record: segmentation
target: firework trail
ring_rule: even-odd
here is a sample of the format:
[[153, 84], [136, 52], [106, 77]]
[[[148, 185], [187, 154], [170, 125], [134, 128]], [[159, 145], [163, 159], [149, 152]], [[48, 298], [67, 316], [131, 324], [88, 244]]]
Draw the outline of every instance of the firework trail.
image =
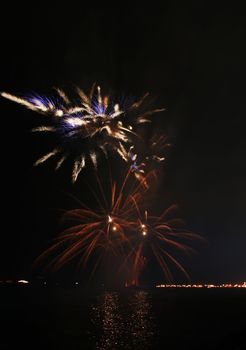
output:
[[[78, 256], [81, 265], [85, 266], [94, 255], [98, 258], [93, 270], [95, 270], [103, 256], [110, 252], [121, 258], [122, 266], [126, 264], [130, 265], [129, 283], [137, 285], [142, 271], [146, 265], [149, 257], [154, 257], [156, 261], [164, 273], [169, 282], [173, 278], [169, 266], [171, 262], [188, 277], [188, 273], [177, 259], [172, 255], [174, 250], [188, 254], [194, 251], [187, 242], [200, 236], [179, 229], [176, 225], [181, 221], [177, 219], [170, 219], [168, 215], [174, 211], [174, 206], [169, 207], [159, 216], [149, 216], [145, 206], [144, 196], [152, 187], [152, 182], [155, 176], [155, 171], [148, 171], [152, 164], [164, 162], [166, 149], [170, 147], [166, 135], [154, 135], [145, 145], [145, 151], [143, 151], [144, 141], [138, 132], [138, 125], [152, 122], [150, 118], [153, 114], [165, 110], [159, 109], [140, 111], [148, 94], [133, 103], [120, 103], [109, 96], [104, 96], [101, 92], [101, 88], [94, 85], [87, 95], [80, 88], [76, 87], [76, 99], [71, 99], [62, 89], [56, 88], [56, 97], [50, 98], [37, 95], [21, 98], [2, 91], [1, 96], [22, 106], [44, 116], [44, 124], [32, 129], [36, 133], [52, 133], [57, 136], [58, 144], [35, 162], [33, 166], [37, 166], [52, 158], [56, 159], [55, 169], [59, 170], [66, 160], [71, 159], [73, 164], [71, 174], [72, 182], [75, 183], [81, 171], [90, 163], [96, 169], [101, 154], [108, 158], [110, 151], [118, 155], [128, 166], [128, 172], [120, 188], [111, 180], [110, 193], [110, 200], [105, 192], [105, 187], [95, 171], [99, 188], [98, 194], [92, 190], [96, 204], [96, 209], [92, 209], [83, 204], [80, 209], [69, 210], [63, 217], [73, 223], [55, 239], [54, 244], [43, 253], [36, 261], [37, 264], [55, 254], [50, 264], [54, 270], [58, 270]], [[128, 186], [130, 174], [134, 174], [135, 180], [133, 186]]]
[[[143, 218], [141, 214], [145, 205], [144, 199], [151, 187], [151, 183], [156, 179], [153, 172], [146, 174], [142, 182], [135, 181], [130, 184], [130, 169], [121, 185], [111, 182], [110, 189], [110, 196], [106, 195], [105, 187], [96, 175], [99, 191], [92, 193], [95, 200], [97, 209], [92, 209], [81, 202], [81, 208], [67, 211], [62, 218], [68, 220], [71, 225], [55, 238], [54, 243], [36, 259], [35, 264], [40, 264], [47, 260], [52, 260], [48, 265], [55, 272], [75, 258], [79, 259], [79, 266], [85, 268], [89, 260], [94, 257], [96, 261], [92, 272], [92, 276], [104, 256], [114, 255], [121, 261], [119, 269], [128, 269], [127, 285], [138, 285], [142, 271], [147, 264], [149, 258], [154, 257], [168, 280], [172, 281], [172, 277], [169, 266], [171, 262], [188, 277], [187, 272], [181, 264], [173, 255], [173, 250], [188, 254], [194, 251], [184, 240], [191, 240], [200, 236], [178, 229], [179, 219], [168, 218], [173, 212], [176, 206], [172, 206], [165, 210], [161, 216], [149, 216], [146, 210]], [[150, 186], [145, 186], [146, 181]]]
[[[121, 145], [118, 151], [118, 152], [121, 156], [125, 162], [129, 164], [130, 170], [140, 182], [144, 180], [145, 169], [145, 163], [142, 162], [140, 163], [137, 162], [137, 154], [133, 152], [134, 146], [130, 146], [129, 150], [127, 150]], [[146, 186], [147, 188], [147, 184], [145, 184]]]
[[[149, 215], [147, 210], [145, 210], [143, 218], [139, 218], [136, 238], [137, 242], [135, 250], [132, 254], [136, 257], [144, 257], [146, 255], [154, 257], [157, 263], [163, 272], [168, 282], [171, 282], [173, 278], [170, 268], [170, 263], [183, 273], [189, 281], [190, 278], [186, 270], [173, 254], [173, 251], [177, 252], [178, 251], [188, 255], [195, 253], [194, 249], [190, 246], [190, 241], [196, 239], [201, 241], [201, 237], [197, 234], [179, 228], [183, 225], [183, 220], [176, 217], [175, 213], [177, 209], [177, 205], [172, 205], [164, 210], [160, 216], [153, 216]], [[135, 264], [142, 264], [141, 259], [137, 259]], [[136, 273], [135, 280], [138, 280], [139, 276]], [[136, 266], [136, 272], [138, 271]]]
[[[107, 157], [110, 151], [117, 154], [128, 163], [132, 171], [137, 174], [137, 178], [142, 179], [143, 170], [142, 165], [138, 165], [135, 158], [129, 155], [127, 149], [131, 147], [142, 138], [135, 131], [137, 124], [149, 123], [152, 114], [163, 111], [165, 109], [157, 109], [141, 112], [140, 108], [149, 94], [146, 94], [137, 102], [126, 104], [115, 103], [109, 96], [103, 96], [99, 86], [96, 88], [94, 83], [88, 95], [83, 92], [80, 88], [76, 87], [76, 102], [72, 99], [60, 88], [56, 88], [56, 97], [52, 98], [36, 95], [22, 98], [5, 92], [0, 93], [2, 97], [19, 104], [31, 110], [43, 115], [45, 118], [45, 124], [37, 127], [32, 130], [34, 132], [49, 133], [53, 133], [58, 136], [58, 145], [52, 150], [43, 156], [34, 163], [35, 166], [39, 165], [54, 157], [56, 161], [55, 169], [58, 170], [69, 157], [73, 161], [72, 178], [72, 182], [76, 181], [80, 173], [89, 161], [96, 169], [100, 155]], [[157, 160], [162, 160], [156, 154]]]
[[[132, 236], [135, 231], [137, 222], [139, 215], [139, 208], [140, 204], [143, 200], [143, 196], [146, 191], [145, 186], [140, 182], [134, 181], [133, 185], [128, 184], [130, 180], [130, 171], [128, 171], [120, 187], [110, 180], [110, 196], [107, 196], [106, 191], [97, 175], [96, 177], [98, 188], [99, 188], [97, 193], [91, 189], [92, 193], [97, 209], [92, 209], [82, 203], [80, 209], [69, 210], [64, 214], [63, 219], [67, 221], [72, 222], [72, 226], [66, 229], [54, 240], [54, 244], [37, 258], [35, 263], [36, 265], [55, 254], [55, 257], [49, 265], [53, 270], [57, 270], [79, 255], [80, 259], [79, 265], [85, 267], [89, 259], [96, 253], [98, 259], [95, 265], [95, 269], [104, 255], [111, 253], [121, 257], [125, 257], [128, 251], [133, 249], [132, 242]], [[150, 182], [153, 177], [153, 172], [149, 172], [145, 177], [145, 182]]]
[[148, 144], [147, 151], [145, 157], [145, 162], [149, 162], [153, 161], [159, 163], [163, 162], [166, 158], [165, 155], [167, 150], [172, 146], [168, 141], [168, 137], [164, 135], [158, 135], [154, 134], [151, 138]]

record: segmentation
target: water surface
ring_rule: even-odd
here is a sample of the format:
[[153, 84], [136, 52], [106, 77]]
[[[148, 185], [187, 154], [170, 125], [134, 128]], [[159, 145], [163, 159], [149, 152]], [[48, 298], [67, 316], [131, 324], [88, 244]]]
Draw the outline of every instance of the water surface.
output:
[[97, 350], [130, 349], [182, 349], [246, 349], [246, 290], [194, 290], [124, 289], [120, 291], [86, 291], [80, 288], [14, 286], [0, 287], [2, 349], [12, 349], [18, 342], [18, 347], [23, 345], [25, 349], [93, 349]]

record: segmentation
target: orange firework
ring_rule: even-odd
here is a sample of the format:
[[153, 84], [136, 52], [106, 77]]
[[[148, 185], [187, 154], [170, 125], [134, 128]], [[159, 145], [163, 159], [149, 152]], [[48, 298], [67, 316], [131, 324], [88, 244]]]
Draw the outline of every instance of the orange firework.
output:
[[101, 182], [97, 176], [97, 184], [99, 188], [100, 198], [93, 192], [97, 205], [97, 210], [91, 209], [82, 203], [82, 208], [70, 210], [65, 213], [63, 217], [66, 220], [72, 221], [72, 226], [64, 230], [55, 240], [54, 244], [37, 258], [36, 263], [50, 257], [51, 254], [56, 253], [50, 264], [53, 270], [58, 270], [75, 257], [80, 256], [80, 263], [84, 267], [93, 254], [97, 253], [97, 261], [95, 268], [103, 256], [108, 253], [112, 253], [118, 256], [125, 256], [127, 251], [133, 249], [132, 244], [132, 235], [135, 231], [139, 216], [139, 205], [142, 200], [143, 194], [147, 190], [146, 185], [154, 176], [153, 172], [148, 173], [140, 182], [135, 180], [129, 187], [130, 177], [131, 171], [129, 170], [126, 175], [122, 184], [118, 189], [117, 184], [111, 181], [110, 192], [110, 198], [108, 200], [104, 189]]
[[144, 197], [151, 188], [151, 184], [155, 178], [155, 172], [150, 172], [140, 181], [131, 176], [131, 171], [129, 169], [120, 187], [110, 179], [110, 196], [107, 197], [105, 188], [96, 173], [98, 189], [97, 194], [92, 191], [96, 202], [97, 209], [91, 209], [83, 203], [81, 208], [69, 210], [64, 214], [63, 218], [72, 222], [72, 226], [64, 230], [55, 240], [52, 246], [37, 258], [36, 263], [44, 260], [55, 254], [48, 266], [56, 271], [75, 258], [79, 257], [79, 266], [85, 267], [89, 260], [94, 256], [94, 267], [92, 273], [94, 273], [102, 257], [115, 255], [120, 262], [120, 268], [128, 269], [127, 285], [139, 285], [140, 276], [148, 261], [153, 257], [164, 273], [168, 281], [172, 281], [172, 275], [169, 267], [170, 263], [180, 270], [189, 279], [188, 273], [174, 255], [173, 250], [188, 254], [194, 251], [188, 244], [189, 240], [200, 237], [198, 235], [180, 229], [181, 219], [172, 218], [176, 206], [172, 205], [159, 216], [149, 216], [147, 210], [143, 211], [145, 205]]
[[[180, 229], [180, 224], [183, 224], [182, 220], [177, 218], [173, 218], [173, 215], [178, 206], [172, 205], [163, 211], [163, 213], [159, 216], [150, 216], [146, 210], [143, 219], [139, 219], [138, 224], [138, 238], [136, 235], [137, 243], [136, 249], [134, 252], [135, 257], [142, 257], [145, 255], [145, 251], [155, 257], [155, 258], [165, 275], [168, 281], [172, 281], [172, 274], [169, 267], [170, 262], [174, 264], [189, 280], [189, 276], [187, 272], [180, 262], [173, 255], [172, 251], [175, 250], [180, 251], [186, 254], [194, 253], [193, 248], [187, 243], [191, 240], [196, 239], [202, 239], [199, 235]], [[140, 262], [138, 263], [142, 264], [141, 259], [135, 260]]]

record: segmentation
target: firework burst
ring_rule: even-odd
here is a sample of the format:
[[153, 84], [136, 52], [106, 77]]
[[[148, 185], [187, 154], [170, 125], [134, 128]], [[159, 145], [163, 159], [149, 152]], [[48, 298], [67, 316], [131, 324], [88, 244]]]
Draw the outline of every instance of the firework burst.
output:
[[172, 278], [169, 266], [171, 262], [188, 277], [188, 273], [177, 259], [173, 255], [174, 250], [188, 254], [194, 251], [185, 241], [200, 237], [198, 235], [178, 229], [182, 220], [169, 218], [177, 206], [172, 206], [167, 209], [159, 216], [150, 216], [146, 210], [142, 218], [141, 214], [145, 205], [144, 200], [145, 196], [151, 187], [152, 183], [156, 177], [154, 172], [148, 173], [141, 182], [131, 179], [129, 170], [120, 187], [111, 181], [110, 190], [110, 196], [106, 195], [105, 188], [96, 174], [98, 188], [97, 193], [93, 191], [93, 195], [97, 209], [92, 209], [81, 202], [81, 208], [67, 211], [63, 218], [71, 223], [69, 227], [56, 237], [53, 244], [36, 259], [36, 265], [50, 258], [52, 261], [47, 265], [55, 271], [61, 268], [75, 258], [79, 258], [79, 266], [84, 268], [90, 259], [94, 257], [95, 261], [92, 275], [101, 261], [105, 256], [115, 255], [121, 263], [119, 269], [128, 269], [128, 285], [138, 285], [143, 268], [153, 256], [169, 282]]
[[[139, 218], [138, 223], [137, 233], [135, 237], [137, 243], [136, 244], [135, 249], [132, 253], [136, 258], [135, 264], [142, 263], [142, 259], [145, 255], [154, 257], [157, 263], [165, 275], [166, 279], [170, 282], [173, 278], [170, 269], [170, 263], [177, 268], [189, 279], [189, 275], [185, 269], [175, 256], [173, 252], [177, 252], [178, 251], [188, 255], [195, 252], [193, 248], [190, 245], [190, 241], [196, 239], [202, 239], [199, 235], [193, 233], [182, 229], [183, 224], [183, 220], [177, 218], [175, 214], [177, 207], [176, 205], [172, 205], [164, 210], [160, 216], [155, 216], [149, 215], [147, 209], [144, 213], [143, 217]], [[136, 272], [135, 279], [137, 281], [139, 277]], [[137, 266], [135, 269], [138, 272]]]
[[58, 137], [58, 145], [52, 150], [37, 160], [33, 165], [37, 166], [47, 161], [51, 158], [56, 158], [56, 162], [55, 169], [58, 170], [63, 164], [67, 158], [73, 158], [72, 182], [76, 181], [81, 171], [90, 162], [96, 169], [100, 155], [108, 157], [108, 153], [111, 152], [118, 154], [123, 160], [129, 163], [133, 172], [139, 177], [143, 170], [129, 154], [127, 148], [134, 146], [135, 143], [141, 139], [135, 130], [136, 125], [150, 122], [150, 116], [155, 113], [163, 111], [165, 109], [156, 109], [142, 113], [140, 109], [148, 94], [145, 94], [141, 99], [136, 102], [128, 104], [121, 104], [114, 101], [112, 97], [102, 95], [100, 86], [96, 88], [94, 83], [89, 94], [85, 94], [80, 88], [76, 87], [76, 102], [72, 99], [61, 89], [55, 88], [57, 94], [55, 98], [49, 98], [37, 95], [22, 98], [5, 92], [0, 93], [2, 97], [17, 103], [29, 109], [45, 116], [45, 124], [37, 127], [32, 130], [33, 132], [50, 133], [55, 133]]
[[[192, 233], [179, 229], [180, 220], [168, 217], [173, 213], [175, 206], [171, 206], [159, 216], [150, 216], [145, 208], [144, 194], [152, 188], [152, 182], [155, 177], [155, 172], [148, 169], [153, 166], [153, 162], [160, 163], [165, 160], [166, 149], [170, 146], [165, 135], [154, 135], [147, 143], [140, 135], [138, 125], [149, 123], [152, 115], [165, 109], [157, 109], [142, 111], [142, 106], [148, 95], [146, 94], [136, 102], [130, 103], [121, 103], [108, 96], [102, 94], [100, 87], [94, 84], [87, 95], [80, 88], [76, 87], [76, 97], [72, 99], [61, 89], [56, 88], [56, 96], [52, 98], [36, 95], [22, 98], [2, 91], [1, 96], [39, 114], [43, 115], [45, 123], [31, 130], [35, 133], [51, 133], [56, 135], [58, 145], [35, 162], [34, 166], [40, 165], [52, 158], [56, 158], [55, 169], [59, 170], [66, 160], [72, 160], [71, 178], [74, 184], [81, 172], [89, 162], [96, 170], [100, 156], [108, 157], [110, 152], [119, 156], [128, 166], [127, 174], [121, 186], [110, 180], [110, 196], [106, 194], [104, 185], [98, 177], [97, 172], [93, 172], [97, 179], [98, 191], [92, 190], [95, 203], [93, 209], [82, 203], [81, 208], [67, 211], [63, 218], [71, 224], [55, 240], [51, 247], [37, 258], [36, 264], [55, 255], [49, 264], [54, 270], [58, 270], [75, 258], [79, 258], [79, 265], [85, 266], [94, 255], [96, 259], [93, 273], [104, 255], [113, 254], [122, 260], [121, 266], [127, 265], [130, 269], [128, 283], [137, 285], [142, 271], [148, 262], [153, 257], [169, 281], [173, 280], [169, 264], [173, 264], [188, 278], [188, 273], [174, 255], [174, 251], [178, 251], [188, 254], [193, 252], [188, 240], [201, 237]], [[129, 186], [130, 174], [134, 174], [133, 183]]]
[[[132, 242], [132, 236], [136, 229], [136, 225], [139, 215], [139, 209], [140, 203], [143, 199], [143, 195], [146, 191], [145, 185], [141, 182], [136, 182], [129, 184], [130, 180], [130, 172], [129, 170], [120, 187], [110, 181], [110, 197], [105, 193], [105, 189], [97, 176], [96, 176], [98, 188], [99, 196], [91, 189], [97, 209], [92, 209], [82, 203], [80, 209], [69, 210], [64, 214], [63, 219], [72, 223], [72, 226], [66, 229], [55, 239], [54, 244], [38, 257], [35, 263], [39, 263], [50, 257], [53, 253], [57, 254], [49, 265], [55, 270], [59, 269], [76, 257], [80, 255], [80, 260], [79, 265], [85, 266], [89, 259], [97, 253], [97, 261], [95, 269], [100, 260], [105, 254], [112, 253], [123, 258], [126, 257], [128, 251], [133, 249]], [[152, 171], [145, 176], [144, 182], [150, 182], [154, 175]]]

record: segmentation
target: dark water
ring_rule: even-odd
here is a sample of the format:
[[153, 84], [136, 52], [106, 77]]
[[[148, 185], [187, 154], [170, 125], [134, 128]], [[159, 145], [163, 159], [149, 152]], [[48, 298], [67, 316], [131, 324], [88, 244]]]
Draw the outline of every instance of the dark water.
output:
[[246, 290], [163, 290], [158, 289], [148, 290], [133, 290], [89, 292], [78, 288], [58, 288], [23, 286], [2, 286], [0, 303], [1, 307], [1, 349], [12, 349], [17, 346], [26, 349], [94, 349], [106, 350], [123, 349], [246, 349]]

